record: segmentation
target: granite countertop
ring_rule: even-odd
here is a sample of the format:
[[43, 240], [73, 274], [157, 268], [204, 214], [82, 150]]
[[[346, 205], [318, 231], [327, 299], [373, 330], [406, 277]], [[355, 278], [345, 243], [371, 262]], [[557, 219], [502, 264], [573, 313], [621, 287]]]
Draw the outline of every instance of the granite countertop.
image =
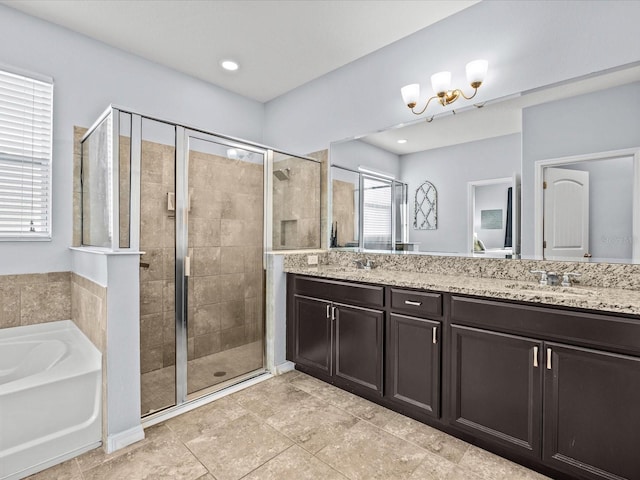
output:
[[290, 266], [285, 268], [285, 272], [325, 278], [430, 290], [520, 301], [628, 314], [640, 315], [640, 292], [636, 290], [575, 285], [570, 287], [553, 286], [541, 286], [533, 282], [455, 275], [448, 275], [381, 269], [367, 270], [328, 264], [315, 267]]

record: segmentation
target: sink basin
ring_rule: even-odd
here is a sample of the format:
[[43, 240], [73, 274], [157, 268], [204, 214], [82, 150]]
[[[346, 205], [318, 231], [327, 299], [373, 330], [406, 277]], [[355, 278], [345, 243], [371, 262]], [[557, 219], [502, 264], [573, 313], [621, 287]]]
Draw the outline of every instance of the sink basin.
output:
[[519, 290], [528, 293], [544, 296], [551, 295], [590, 296], [595, 294], [595, 291], [580, 287], [545, 286], [534, 284], [515, 283], [511, 284], [506, 284], [505, 288], [516, 291]]

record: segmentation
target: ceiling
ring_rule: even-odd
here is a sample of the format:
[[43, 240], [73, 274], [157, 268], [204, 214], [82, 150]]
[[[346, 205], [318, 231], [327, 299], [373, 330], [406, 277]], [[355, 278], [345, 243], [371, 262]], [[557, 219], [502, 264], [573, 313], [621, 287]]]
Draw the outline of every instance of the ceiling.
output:
[[[62, 26], [116, 47], [261, 102], [265, 102], [473, 5], [479, 0], [255, 0], [137, 0], [0, 0], [5, 5]], [[221, 69], [218, 63], [224, 59], [233, 59], [241, 65], [237, 72], [228, 72]]]

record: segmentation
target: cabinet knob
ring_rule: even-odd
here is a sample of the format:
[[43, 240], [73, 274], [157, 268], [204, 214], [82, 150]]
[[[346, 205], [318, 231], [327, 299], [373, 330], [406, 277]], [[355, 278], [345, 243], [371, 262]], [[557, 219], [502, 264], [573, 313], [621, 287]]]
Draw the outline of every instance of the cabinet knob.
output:
[[552, 350], [551, 348], [547, 348], [547, 361], [546, 368], [549, 370], [553, 369], [552, 368], [552, 358], [551, 360], [552, 354]]
[[329, 304], [327, 304], [326, 309], [326, 317], [328, 320], [331, 316], [330, 313], [331, 305]]
[[537, 368], [538, 366], [538, 347], [536, 346], [534, 346], [533, 351], [533, 366]]
[[437, 344], [437, 327], [433, 326], [435, 327], [432, 327], [432, 342], [433, 344]]

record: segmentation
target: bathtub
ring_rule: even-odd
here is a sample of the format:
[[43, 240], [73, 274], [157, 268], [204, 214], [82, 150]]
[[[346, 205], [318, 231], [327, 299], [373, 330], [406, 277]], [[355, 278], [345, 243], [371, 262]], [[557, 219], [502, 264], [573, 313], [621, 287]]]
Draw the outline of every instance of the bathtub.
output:
[[102, 381], [100, 352], [70, 320], [4, 329], [0, 329], [0, 480], [19, 479], [73, 457], [100, 445], [101, 435], [101, 393]]

